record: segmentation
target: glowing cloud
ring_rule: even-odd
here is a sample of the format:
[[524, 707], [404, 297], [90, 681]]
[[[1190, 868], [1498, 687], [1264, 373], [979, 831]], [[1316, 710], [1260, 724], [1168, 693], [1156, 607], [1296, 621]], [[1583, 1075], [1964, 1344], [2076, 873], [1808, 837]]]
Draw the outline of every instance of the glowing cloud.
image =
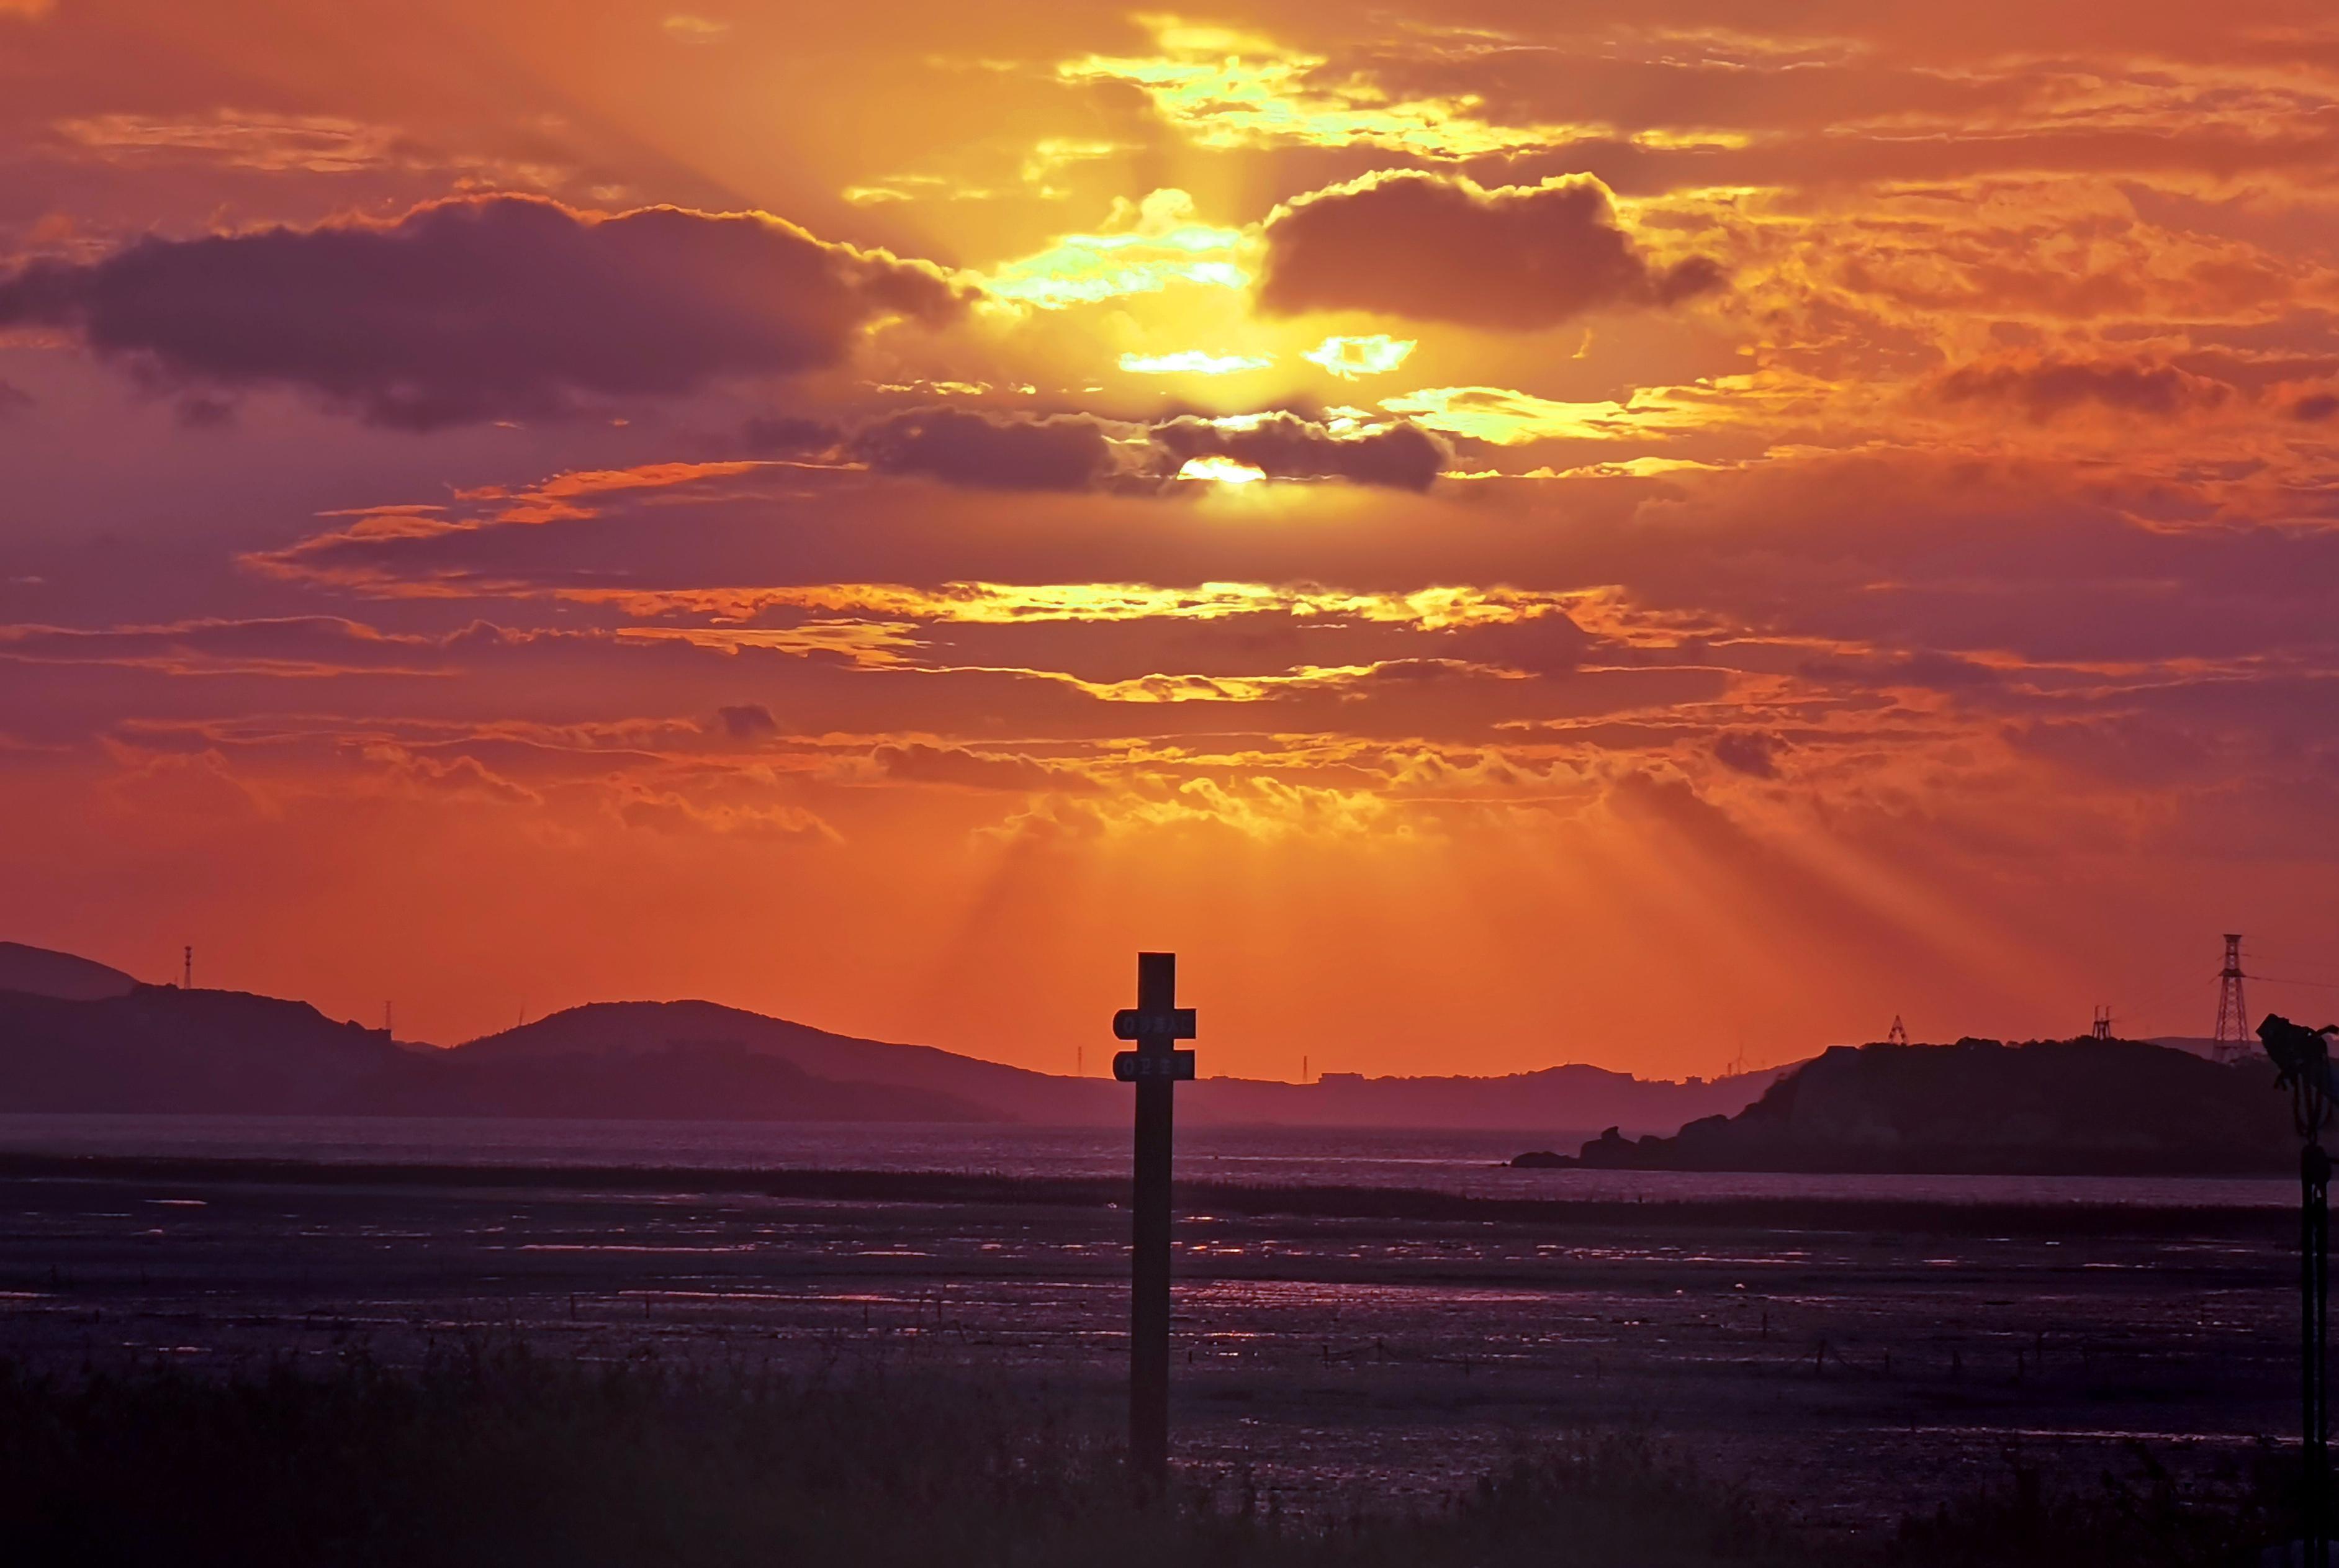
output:
[[1250, 274], [1237, 258], [1243, 231], [1206, 225], [1195, 220], [1192, 198], [1183, 191], [1162, 188], [1134, 205], [1118, 198], [1102, 232], [1063, 234], [1043, 251], [1011, 261], [977, 278], [990, 297], [1048, 311], [1134, 294], [1159, 292], [1176, 283], [1237, 289], [1248, 286]]
[[1230, 485], [1244, 485], [1262, 480], [1267, 477], [1264, 471], [1256, 466], [1222, 456], [1206, 455], [1186, 459], [1176, 475], [1179, 479], [1209, 481]]
[[1425, 429], [1500, 445], [1516, 445], [1544, 439], [1611, 440], [1662, 437], [1699, 428], [1710, 421], [1695, 406], [1658, 394], [1634, 397], [1631, 401], [1564, 402], [1541, 398], [1515, 390], [1487, 387], [1432, 388], [1380, 401], [1383, 410], [1409, 417]]
[[1140, 374], [1186, 374], [1221, 375], [1267, 368], [1275, 363], [1271, 356], [1214, 355], [1193, 350], [1160, 355], [1120, 354], [1118, 363], [1122, 371]]
[[1416, 348], [1417, 340], [1392, 338], [1383, 333], [1360, 336], [1330, 336], [1300, 357], [1345, 380], [1389, 372], [1402, 364]]
[[669, 37], [689, 44], [711, 44], [728, 33], [730, 25], [727, 22], [713, 20], [689, 14], [672, 14], [664, 18], [662, 27]]
[[1481, 100], [1471, 94], [1396, 96], [1366, 75], [1326, 74], [1327, 57], [1287, 49], [1265, 36], [1158, 16], [1142, 19], [1153, 33], [1158, 53], [1149, 56], [1110, 57], [1092, 54], [1058, 64], [1057, 76], [1069, 83], [1121, 83], [1145, 93], [1155, 111], [1199, 145], [1214, 148], [1368, 145], [1433, 159], [1461, 159], [1517, 153], [1571, 141], [1598, 127], [1495, 124], [1480, 116]]

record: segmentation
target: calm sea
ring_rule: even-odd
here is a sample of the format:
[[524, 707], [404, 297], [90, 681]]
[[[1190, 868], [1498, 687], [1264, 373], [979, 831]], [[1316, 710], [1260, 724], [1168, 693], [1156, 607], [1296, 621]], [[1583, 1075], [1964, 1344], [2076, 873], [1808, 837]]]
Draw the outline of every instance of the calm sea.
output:
[[[804, 1124], [449, 1119], [0, 1115], [0, 1152], [267, 1158], [319, 1161], [746, 1169], [833, 1169], [939, 1171], [1026, 1176], [1112, 1177], [1129, 1169], [1128, 1134], [1110, 1129], [972, 1127], [924, 1124]], [[2286, 1208], [2297, 1200], [2295, 1182], [2260, 1178], [1821, 1176], [1798, 1174], [1510, 1170], [1501, 1163], [1525, 1148], [1570, 1148], [1587, 1135], [1394, 1129], [1198, 1128], [1179, 1133], [1177, 1170], [1181, 1178], [1248, 1183], [1414, 1188], [1474, 1195], [1661, 1201], [1719, 1197], [1892, 1198], [1948, 1202], [2108, 1203], [2179, 1207]]]

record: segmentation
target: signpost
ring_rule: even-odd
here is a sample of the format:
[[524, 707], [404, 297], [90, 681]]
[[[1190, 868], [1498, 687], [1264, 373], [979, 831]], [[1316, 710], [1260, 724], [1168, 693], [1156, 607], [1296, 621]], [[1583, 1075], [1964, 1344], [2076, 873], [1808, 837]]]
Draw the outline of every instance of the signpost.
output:
[[1166, 1474], [1168, 1453], [1168, 1390], [1170, 1316], [1170, 1196], [1174, 1085], [1195, 1078], [1195, 1052], [1172, 1042], [1196, 1037], [1195, 1010], [1175, 1006], [1175, 954], [1143, 952], [1138, 958], [1138, 1006], [1115, 1014], [1114, 1035], [1137, 1046], [1114, 1057], [1114, 1078], [1135, 1085], [1130, 1423], [1130, 1451], [1132, 1471], [1142, 1480], [1158, 1483]]

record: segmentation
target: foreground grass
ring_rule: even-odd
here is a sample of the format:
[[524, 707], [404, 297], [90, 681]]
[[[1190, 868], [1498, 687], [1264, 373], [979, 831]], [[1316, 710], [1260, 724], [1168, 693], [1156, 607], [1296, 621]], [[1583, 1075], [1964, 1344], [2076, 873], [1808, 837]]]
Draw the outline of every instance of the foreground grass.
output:
[[60, 1381], [0, 1369], [0, 1526], [10, 1563], [459, 1568], [560, 1563], [566, 1568], [1694, 1568], [1864, 1562], [1928, 1567], [2242, 1563], [2282, 1524], [2252, 1479], [2198, 1495], [2157, 1473], [2082, 1497], [2054, 1497], [2024, 1479], [1914, 1520], [1886, 1543], [1820, 1547], [1784, 1517], [1633, 1441], [1587, 1439], [1526, 1456], [1437, 1509], [1298, 1524], [1245, 1494], [1134, 1495], [1112, 1444], [1043, 1405], [967, 1384], [903, 1381], [809, 1384], [766, 1376], [579, 1366], [512, 1352], [447, 1357], [419, 1373], [394, 1373], [360, 1362], [324, 1377], [281, 1369], [222, 1382], [165, 1371]]

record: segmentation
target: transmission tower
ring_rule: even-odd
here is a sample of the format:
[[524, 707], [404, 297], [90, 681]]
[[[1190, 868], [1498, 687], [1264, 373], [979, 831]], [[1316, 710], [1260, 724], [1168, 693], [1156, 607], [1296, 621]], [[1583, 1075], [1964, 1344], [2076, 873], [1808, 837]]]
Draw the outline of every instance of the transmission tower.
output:
[[1909, 1037], [1900, 1015], [1895, 1014], [1885, 1043], [1904, 1046], [1909, 1044]]
[[2224, 966], [2220, 973], [2220, 992], [2213, 1052], [2219, 1060], [2233, 1061], [2252, 1055], [2255, 1044], [2247, 1018], [2240, 952], [2241, 933], [2226, 933]]
[[2112, 1017], [2109, 1007], [2098, 1005], [2094, 1011], [2092, 1029], [2092, 1038], [2098, 1040], [2109, 1040], [2112, 1037]]
[[192, 991], [192, 944], [183, 947], [183, 974], [182, 990]]

